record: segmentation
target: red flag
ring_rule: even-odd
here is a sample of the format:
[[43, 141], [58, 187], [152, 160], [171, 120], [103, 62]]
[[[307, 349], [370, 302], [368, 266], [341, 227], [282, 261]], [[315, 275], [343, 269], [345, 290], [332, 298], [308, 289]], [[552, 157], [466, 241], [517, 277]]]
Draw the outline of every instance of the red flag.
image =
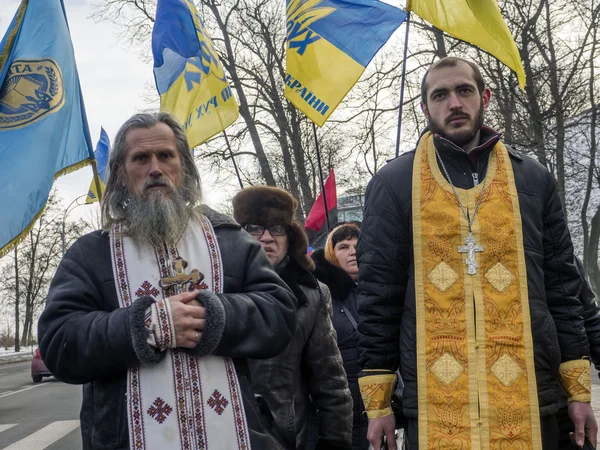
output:
[[[326, 221], [325, 209], [322, 195], [323, 195], [322, 191], [318, 196], [309, 213], [306, 219], [304, 229], [311, 229], [317, 231], [321, 230]], [[328, 212], [331, 212], [337, 205], [337, 198], [335, 177], [333, 168], [331, 169], [324, 186], [326, 197]]]

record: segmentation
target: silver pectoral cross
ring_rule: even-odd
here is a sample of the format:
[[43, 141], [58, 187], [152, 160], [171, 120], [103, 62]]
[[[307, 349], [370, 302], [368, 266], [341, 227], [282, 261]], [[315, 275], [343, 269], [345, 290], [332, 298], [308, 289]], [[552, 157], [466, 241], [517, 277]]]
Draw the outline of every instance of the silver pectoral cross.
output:
[[468, 268], [468, 274], [472, 275], [476, 274], [478, 266], [475, 256], [475, 252], [484, 252], [484, 247], [476, 244], [476, 241], [471, 232], [469, 231], [465, 240], [465, 246], [458, 246], [458, 253], [467, 253], [467, 257], [465, 262]]

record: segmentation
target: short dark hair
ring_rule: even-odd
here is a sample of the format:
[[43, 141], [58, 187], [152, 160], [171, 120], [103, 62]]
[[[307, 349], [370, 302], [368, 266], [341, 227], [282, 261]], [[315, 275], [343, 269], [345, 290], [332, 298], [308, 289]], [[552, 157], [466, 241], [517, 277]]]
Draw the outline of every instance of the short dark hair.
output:
[[444, 57], [433, 64], [429, 67], [422, 79], [421, 86], [421, 99], [422, 103], [427, 104], [427, 85], [426, 83], [428, 75], [433, 71], [440, 68], [449, 67], [456, 67], [460, 62], [468, 64], [472, 69], [474, 73], [474, 79], [480, 94], [484, 91], [486, 86], [479, 67], [473, 62], [457, 57]]
[[360, 228], [355, 224], [351, 223], [347, 223], [337, 227], [333, 232], [332, 237], [331, 235], [332, 248], [335, 249], [336, 244], [342, 241], [351, 239], [356, 238], [358, 239], [360, 232]]

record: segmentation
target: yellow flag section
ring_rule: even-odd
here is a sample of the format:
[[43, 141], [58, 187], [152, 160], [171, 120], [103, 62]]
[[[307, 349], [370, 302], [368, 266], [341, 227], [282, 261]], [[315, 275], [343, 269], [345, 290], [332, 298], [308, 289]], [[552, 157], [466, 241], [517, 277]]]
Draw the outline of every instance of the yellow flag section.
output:
[[[98, 195], [98, 191], [96, 187], [96, 184], [94, 179], [92, 179], [85, 202], [85, 204], [90, 204], [96, 202], [98, 202], [101, 197]], [[103, 196], [105, 191], [105, 183], [101, 181], [100, 182], [101, 195]]]
[[287, 49], [286, 58], [285, 97], [308, 116], [317, 125], [322, 126], [352, 87], [358, 80], [368, 64], [377, 52], [406, 18], [406, 12], [376, 0], [355, 0], [351, 2], [339, 0], [288, 0], [286, 9], [287, 19]]
[[99, 183], [101, 191], [99, 196], [95, 180], [93, 177], [92, 179], [85, 203], [90, 204], [98, 201], [104, 194], [108, 173], [106, 169], [110, 147], [110, 140], [105, 130], [101, 127], [101, 132], [94, 154], [95, 162], [98, 174], [100, 179]]
[[407, 0], [407, 10], [412, 11], [417, 15], [441, 30], [461, 40], [474, 44], [492, 55], [516, 72], [521, 89], [525, 84], [525, 75], [518, 49], [497, 5], [496, 0]]
[[203, 21], [192, 2], [188, 0], [158, 0], [156, 18], [153, 30], [152, 43], [155, 81], [160, 97], [161, 110], [174, 114], [184, 127], [191, 148], [195, 147], [235, 122], [239, 114], [238, 106], [211, 40], [208, 35]]

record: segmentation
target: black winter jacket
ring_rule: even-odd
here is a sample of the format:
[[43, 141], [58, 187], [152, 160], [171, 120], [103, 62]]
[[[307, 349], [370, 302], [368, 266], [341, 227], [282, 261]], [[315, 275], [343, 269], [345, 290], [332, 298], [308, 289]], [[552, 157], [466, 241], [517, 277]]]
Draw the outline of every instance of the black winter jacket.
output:
[[[417, 418], [417, 388], [414, 266], [412, 226], [412, 175], [415, 150], [402, 155], [384, 166], [370, 181], [366, 193], [364, 217], [358, 246], [359, 283], [360, 297], [358, 301], [360, 362], [362, 369], [400, 370], [405, 386], [403, 401], [404, 413], [410, 418]], [[541, 415], [554, 414], [558, 409], [562, 391], [557, 382], [559, 363], [590, 355], [583, 320], [583, 307], [579, 299], [580, 279], [573, 260], [573, 247], [553, 178], [545, 168], [532, 159], [510, 150], [510, 161], [513, 168], [522, 217], [522, 225], [534, 348], [534, 360]], [[435, 144], [449, 172], [452, 183], [459, 188], [468, 189], [474, 186], [474, 177], [483, 180], [487, 167], [487, 156], [500, 138], [492, 129], [482, 129], [481, 144], [468, 154], [442, 138], [436, 137]]]
[[323, 248], [313, 251], [312, 257], [316, 265], [315, 274], [320, 281], [327, 285], [331, 292], [333, 309], [333, 324], [337, 334], [337, 339], [353, 400], [353, 427], [352, 450], [366, 450], [369, 446], [366, 438], [368, 421], [364, 412], [364, 407], [358, 385], [358, 376], [360, 369], [358, 362], [358, 334], [346, 314], [344, 308], [358, 321], [357, 307], [358, 289], [356, 284], [344, 270], [328, 262], [325, 258]]
[[[127, 368], [140, 364], [147, 365], [158, 362], [163, 355], [147, 344], [143, 313], [154, 300], [151, 296], [138, 298], [130, 307], [120, 308], [115, 287], [108, 234], [97, 230], [77, 240], [65, 255], [50, 286], [46, 307], [38, 323], [39, 347], [45, 363], [56, 378], [69, 383], [84, 384], [80, 420], [84, 450], [129, 450], [129, 439], [126, 403]], [[295, 326], [295, 298], [273, 270], [261, 246], [228, 217], [203, 207], [203, 211], [213, 225], [223, 261], [224, 294], [206, 294], [203, 299], [207, 315], [205, 330], [194, 352], [206, 345], [205, 337], [212, 335], [216, 349], [210, 353], [233, 358], [239, 379], [252, 447], [270, 449], [270, 444], [255, 400], [247, 365], [247, 358], [269, 358], [279, 353], [288, 345]], [[210, 306], [210, 301], [219, 301], [224, 309], [224, 323], [218, 323]]]
[[584, 316], [586, 333], [589, 341], [591, 358], [597, 370], [600, 370], [600, 309], [597, 303], [595, 294], [585, 277], [585, 271], [582, 263], [577, 257], [575, 261], [581, 277], [581, 288], [579, 297], [584, 307]]
[[311, 399], [318, 412], [318, 449], [350, 449], [352, 422], [352, 401], [340, 352], [337, 346], [336, 334], [331, 321], [331, 297], [325, 284], [320, 286], [312, 273], [299, 267], [296, 263], [289, 259], [285, 265], [276, 268], [277, 272], [291, 289], [298, 301], [296, 320], [296, 330], [288, 347], [275, 358], [249, 361], [254, 390], [263, 397], [270, 409], [286, 449], [305, 449], [307, 444], [309, 411], [311, 407]]

